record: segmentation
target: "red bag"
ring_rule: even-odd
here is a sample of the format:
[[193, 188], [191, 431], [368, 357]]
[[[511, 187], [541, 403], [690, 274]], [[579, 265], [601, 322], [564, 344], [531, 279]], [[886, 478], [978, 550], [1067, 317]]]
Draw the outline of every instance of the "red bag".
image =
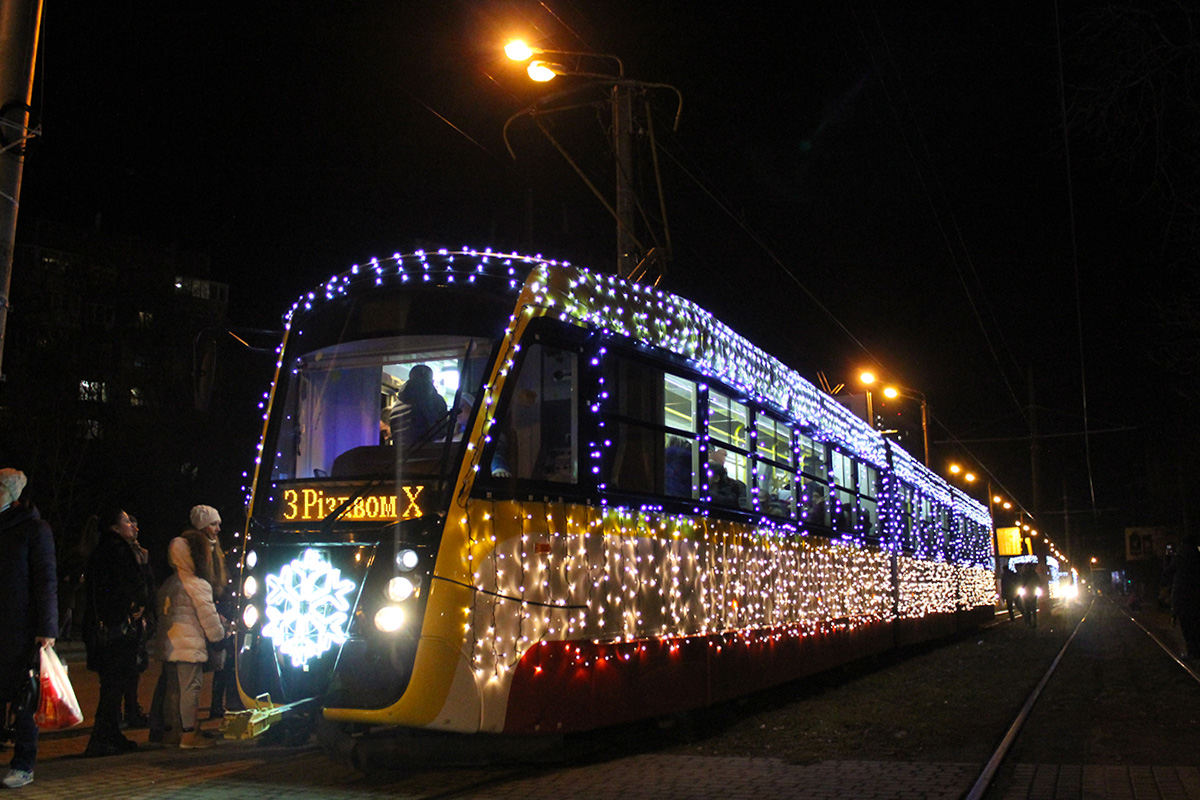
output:
[[40, 731], [49, 731], [67, 728], [79, 724], [84, 718], [67, 674], [67, 670], [52, 647], [41, 647], [40, 652], [40, 677], [41, 697], [35, 716], [35, 721]]

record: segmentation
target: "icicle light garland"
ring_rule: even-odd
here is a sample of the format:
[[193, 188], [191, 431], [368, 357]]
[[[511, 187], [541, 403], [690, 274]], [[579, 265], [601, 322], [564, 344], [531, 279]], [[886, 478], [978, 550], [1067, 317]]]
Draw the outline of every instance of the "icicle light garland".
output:
[[[686, 357], [700, 373], [786, 413], [797, 425], [882, 471], [878, 499], [883, 529], [880, 550], [865, 548], [865, 536], [848, 533], [841, 542], [807, 538], [804, 520], [784, 524], [761, 516], [758, 525], [711, 519], [698, 514], [665, 514], [661, 509], [481, 501], [459, 496], [463, 516], [447, 523], [465, 530], [462, 569], [473, 578], [475, 603], [463, 609], [463, 644], [482, 684], [505, 678], [535, 644], [561, 639], [601, 643], [703, 636], [746, 642], [809, 635], [985, 605], [995, 598], [987, 508], [958, 492], [831, 397], [689, 301], [656, 289], [541, 258], [466, 249], [400, 256], [355, 267], [298, 299], [286, 316], [287, 338], [294, 324], [319, 303], [338, 299], [358, 285], [479, 283], [518, 295], [494, 385], [485, 394], [484, 441], [490, 433], [499, 388], [514, 366], [519, 348], [512, 336], [533, 316], [550, 316]], [[247, 501], [252, 503], [262, 456], [260, 444]], [[600, 442], [581, 448], [586, 468], [588, 451], [598, 466]], [[478, 471], [482, 446], [469, 446], [472, 468]], [[264, 425], [274, 397], [264, 395]], [[892, 586], [892, 558], [897, 562], [898, 587]], [[599, 414], [602, 397], [588, 406]], [[937, 513], [921, 514], [919, 507], [937, 508]], [[276, 374], [284, 369], [282, 345]]]

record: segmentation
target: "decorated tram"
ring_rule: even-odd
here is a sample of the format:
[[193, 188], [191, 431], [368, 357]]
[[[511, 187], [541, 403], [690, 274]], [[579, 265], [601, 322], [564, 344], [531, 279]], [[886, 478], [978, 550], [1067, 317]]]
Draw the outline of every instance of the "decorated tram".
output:
[[[545, 258], [469, 250], [404, 254], [355, 266], [299, 300], [288, 313], [250, 493], [239, 589], [238, 682], [249, 707], [315, 698], [328, 722], [476, 732], [543, 734], [583, 730], [702, 707], [902, 645], [953, 633], [992, 617], [995, 598], [989, 512], [796, 373], [684, 298]], [[407, 386], [432, 382], [434, 423], [417, 431]]]

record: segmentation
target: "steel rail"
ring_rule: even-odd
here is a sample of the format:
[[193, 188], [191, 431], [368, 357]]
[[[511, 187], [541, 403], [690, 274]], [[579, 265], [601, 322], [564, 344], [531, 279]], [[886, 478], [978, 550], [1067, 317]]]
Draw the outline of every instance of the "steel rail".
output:
[[1068, 648], [1072, 643], [1095, 603], [1094, 599], [1079, 621], [1071, 635], [1062, 647], [1044, 675], [1028, 698], [1004, 737], [970, 790], [964, 797], [964, 800], [981, 800], [989, 787], [1001, 763], [1003, 762], [1041, 693], [1055, 671]]
[[1144, 632], [1180, 666], [1192, 676], [1192, 678], [1200, 682], [1200, 674], [1193, 663], [1189, 663], [1183, 660], [1175, 650], [1161, 638], [1142, 624], [1139, 620], [1131, 614], [1127, 608], [1123, 608], [1115, 603], [1112, 604], [1124, 613]]

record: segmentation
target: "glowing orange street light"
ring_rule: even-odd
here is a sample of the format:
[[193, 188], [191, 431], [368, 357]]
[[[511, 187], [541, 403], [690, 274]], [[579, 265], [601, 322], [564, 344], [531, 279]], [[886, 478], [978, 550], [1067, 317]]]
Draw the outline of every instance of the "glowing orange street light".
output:
[[[893, 399], [903, 397], [907, 399], [917, 400], [920, 404], [925, 465], [929, 466], [928, 412], [925, 395], [919, 391], [908, 388], [889, 385], [883, 388], [882, 392], [886, 398]], [[867, 386], [873, 385], [878, 378], [870, 371], [862, 371], [859, 376], [860, 382]], [[873, 409], [871, 407], [871, 392], [867, 391], [867, 399], [868, 413], [872, 426], [874, 427]]]
[[[651, 248], [638, 239], [639, 205], [634, 183], [633, 133], [643, 125], [634, 121], [633, 98], [650, 89], [666, 89], [674, 92], [678, 100], [675, 124], [677, 130], [683, 96], [672, 85], [629, 80], [625, 78], [623, 62], [615, 55], [541, 48], [532, 46], [521, 40], [511, 40], [504, 47], [505, 56], [515, 61], [528, 63], [526, 70], [531, 81], [545, 83], [560, 75], [584, 79], [576, 86], [544, 98], [509, 118], [504, 127], [506, 146], [508, 126], [520, 116], [571, 110], [578, 107], [563, 100], [578, 91], [593, 91], [601, 85], [608, 90], [612, 117], [612, 148], [615, 170], [615, 190], [611, 203], [545, 128], [542, 129], [617, 222], [617, 275], [635, 280], [654, 264], [669, 257], [670, 238], [666, 228], [666, 211], [659, 181], [657, 159], [653, 161], [660, 198], [659, 215], [662, 221], [664, 245]], [[586, 71], [586, 65], [602, 62], [597, 71]], [[650, 133], [651, 152], [655, 152], [652, 126], [647, 123]], [[561, 57], [562, 64], [542, 59], [543, 57]], [[515, 156], [509, 144], [509, 154]]]
[[528, 61], [537, 51], [521, 40], [513, 40], [508, 43], [504, 49], [507, 57], [515, 61]]
[[955, 475], [960, 475], [968, 482], [974, 482], [978, 477], [972, 472], [964, 470], [964, 468], [955, 463], [949, 466], [949, 471]]

